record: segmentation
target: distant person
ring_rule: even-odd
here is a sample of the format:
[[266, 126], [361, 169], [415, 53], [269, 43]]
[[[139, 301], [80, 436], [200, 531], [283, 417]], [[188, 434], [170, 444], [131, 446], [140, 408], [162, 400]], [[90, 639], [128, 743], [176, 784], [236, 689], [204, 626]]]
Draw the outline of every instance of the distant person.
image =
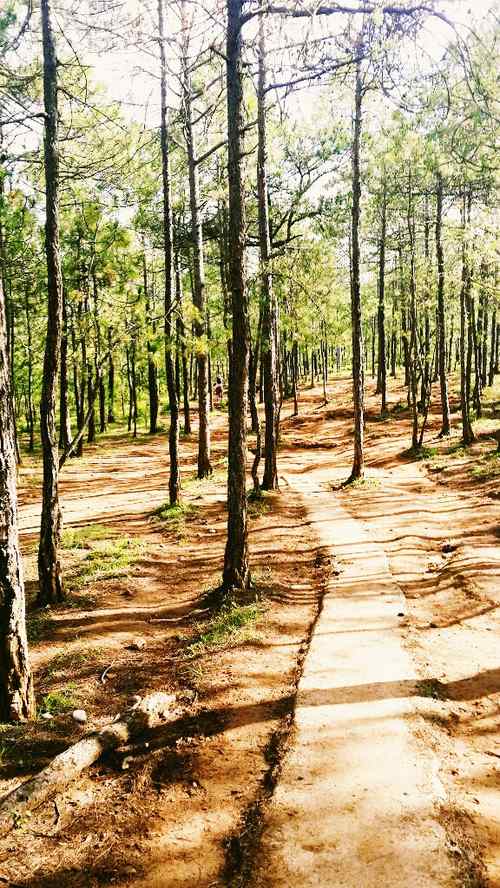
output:
[[216, 377], [215, 392], [215, 406], [220, 408], [222, 401], [223, 393], [223, 389], [222, 378], [219, 376]]

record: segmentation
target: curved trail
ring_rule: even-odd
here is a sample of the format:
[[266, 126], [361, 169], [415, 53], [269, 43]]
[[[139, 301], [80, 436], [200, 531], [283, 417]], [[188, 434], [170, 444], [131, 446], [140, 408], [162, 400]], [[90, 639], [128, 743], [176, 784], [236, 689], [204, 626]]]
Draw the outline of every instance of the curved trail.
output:
[[456, 885], [444, 831], [437, 821], [437, 810], [443, 795], [433, 754], [417, 740], [412, 725], [419, 720], [414, 691], [416, 678], [412, 662], [402, 643], [400, 628], [406, 601], [391, 574], [384, 549], [370, 537], [361, 520], [353, 519], [332, 492], [321, 487], [321, 474], [312, 472], [307, 477], [288, 476], [285, 481], [302, 493], [323, 550], [333, 557], [339, 574], [333, 577], [311, 642], [298, 690], [294, 737], [267, 814], [254, 873], [254, 885], [288, 888], [372, 888], [432, 888]]

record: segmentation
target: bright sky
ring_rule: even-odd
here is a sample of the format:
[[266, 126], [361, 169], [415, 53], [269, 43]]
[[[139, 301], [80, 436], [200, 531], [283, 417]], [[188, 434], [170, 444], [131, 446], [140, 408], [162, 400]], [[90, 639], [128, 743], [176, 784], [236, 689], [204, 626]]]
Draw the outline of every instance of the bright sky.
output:
[[[150, 74], [155, 72], [156, 64], [153, 58], [145, 56], [138, 50], [131, 48], [109, 53], [104, 56], [92, 55], [89, 60], [95, 69], [95, 79], [103, 83], [112, 98], [128, 104], [129, 112], [135, 119], [141, 120], [146, 119], [150, 126], [158, 115], [158, 81]], [[498, 5], [497, 0], [442, 0], [439, 7], [453, 23], [463, 29], [482, 19], [493, 5]], [[419, 38], [419, 42], [424, 51], [421, 61], [426, 68], [425, 54], [428, 54], [429, 62], [438, 61], [452, 36], [450, 26], [436, 18], [429, 18]], [[138, 10], [139, 0], [127, 0], [127, 6], [131, 17]], [[297, 34], [298, 30], [304, 32], [305, 26], [294, 23], [294, 27], [287, 26], [287, 30]], [[244, 32], [247, 40], [252, 38], [254, 29], [248, 24]], [[333, 30], [331, 18], [328, 22], [329, 31]], [[176, 29], [175, 23], [171, 22], [172, 30]], [[214, 28], [211, 38], [216, 37]]]

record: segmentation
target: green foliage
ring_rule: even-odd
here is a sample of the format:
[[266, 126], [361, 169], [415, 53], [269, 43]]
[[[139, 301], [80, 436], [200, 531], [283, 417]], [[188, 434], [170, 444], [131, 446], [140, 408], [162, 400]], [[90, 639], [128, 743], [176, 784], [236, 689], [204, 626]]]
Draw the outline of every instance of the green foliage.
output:
[[193, 519], [197, 513], [197, 508], [191, 504], [183, 502], [175, 505], [165, 504], [155, 511], [154, 516], [165, 525], [167, 529], [171, 530], [177, 534], [182, 534], [185, 528], [186, 522]]
[[80, 646], [67, 651], [62, 651], [55, 655], [48, 663], [45, 670], [47, 675], [66, 674], [71, 674], [83, 666], [94, 663], [99, 660], [102, 654], [102, 650], [95, 647], [84, 647]]
[[479, 464], [471, 468], [471, 475], [478, 480], [483, 481], [493, 480], [494, 479], [500, 477], [500, 452], [496, 450], [483, 456]]
[[41, 705], [41, 711], [49, 712], [53, 715], [58, 715], [77, 708], [78, 702], [74, 695], [75, 687], [74, 683], [70, 683], [64, 688], [57, 690], [51, 691], [43, 697]]
[[244, 606], [229, 604], [222, 609], [217, 615], [206, 624], [198, 628], [194, 638], [190, 641], [185, 650], [185, 655], [188, 659], [192, 659], [215, 650], [225, 647], [235, 647], [258, 638], [255, 625], [263, 613], [262, 607], [257, 604], [252, 604]]
[[27, 627], [27, 635], [29, 643], [36, 643], [44, 639], [50, 632], [52, 628], [53, 622], [51, 614], [47, 611], [37, 611], [27, 615], [26, 623]]
[[90, 548], [90, 543], [99, 540], [104, 540], [109, 539], [113, 532], [110, 528], [99, 524], [93, 524], [82, 527], [74, 527], [66, 528], [63, 532], [61, 542], [62, 549], [85, 549]]
[[269, 492], [261, 490], [257, 491], [251, 490], [247, 497], [247, 509], [249, 517], [253, 519], [256, 519], [270, 512], [272, 508], [271, 494]]
[[115, 541], [98, 544], [90, 551], [79, 564], [76, 572], [69, 580], [70, 589], [77, 589], [90, 583], [97, 582], [125, 575], [130, 567], [139, 561], [144, 553], [144, 546], [138, 541], [126, 539], [120, 539]]
[[344, 488], [345, 490], [360, 489], [375, 489], [381, 487], [381, 482], [379, 478], [365, 476], [365, 477], [353, 480], [349, 485]]
[[444, 700], [448, 697], [445, 686], [437, 679], [423, 679], [425, 680], [418, 681], [416, 685], [416, 691], [419, 696], [430, 698], [437, 700]]
[[430, 460], [438, 454], [438, 447], [430, 447], [425, 445], [421, 445], [423, 446], [410, 450], [411, 455], [417, 460]]

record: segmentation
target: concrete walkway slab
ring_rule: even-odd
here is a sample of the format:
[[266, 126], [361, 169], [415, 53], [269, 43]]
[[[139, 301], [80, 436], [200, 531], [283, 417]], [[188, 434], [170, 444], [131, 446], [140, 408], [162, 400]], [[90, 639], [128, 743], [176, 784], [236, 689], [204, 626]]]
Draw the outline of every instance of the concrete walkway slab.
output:
[[331, 579], [311, 643], [298, 691], [294, 736], [273, 798], [268, 808], [256, 873], [255, 884], [284, 888], [431, 888], [449, 888], [457, 884], [446, 844], [446, 836], [438, 821], [438, 805], [444, 798], [432, 752], [419, 743], [415, 731], [419, 721], [414, 693], [416, 677], [409, 655], [403, 646], [400, 629], [405, 600], [391, 575], [384, 549], [372, 540], [362, 520], [353, 519], [342, 506], [339, 495], [323, 490], [313, 477], [293, 478], [288, 482], [304, 494], [312, 522], [324, 551], [333, 556], [341, 574]]

